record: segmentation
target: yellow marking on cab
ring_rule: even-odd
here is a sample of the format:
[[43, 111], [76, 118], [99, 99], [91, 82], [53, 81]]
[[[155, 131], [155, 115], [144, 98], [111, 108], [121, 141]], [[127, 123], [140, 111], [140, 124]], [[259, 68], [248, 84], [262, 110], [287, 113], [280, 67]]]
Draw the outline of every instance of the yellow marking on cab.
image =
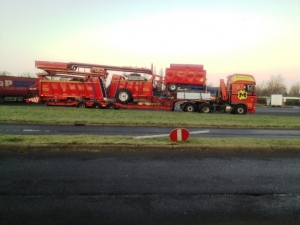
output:
[[254, 78], [250, 76], [240, 75], [234, 75], [233, 78], [232, 82], [235, 83], [233, 82], [240, 81], [246, 81], [255, 82]]
[[238, 93], [238, 99], [243, 100], [247, 99], [247, 92], [243, 90], [240, 90]]

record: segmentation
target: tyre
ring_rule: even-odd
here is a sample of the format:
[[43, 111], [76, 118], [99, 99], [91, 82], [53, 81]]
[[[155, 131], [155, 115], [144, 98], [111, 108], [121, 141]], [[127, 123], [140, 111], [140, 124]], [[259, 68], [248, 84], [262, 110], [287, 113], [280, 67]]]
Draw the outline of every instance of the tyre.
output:
[[178, 85], [176, 84], [169, 84], [168, 86], [168, 90], [171, 92], [176, 92], [178, 88]]
[[131, 92], [127, 89], [121, 89], [119, 90], [118, 90], [115, 97], [116, 97], [116, 99], [119, 103], [126, 104], [132, 101], [133, 100]]
[[186, 103], [184, 107], [184, 112], [195, 112], [197, 107], [196, 108], [196, 104], [192, 103]]
[[116, 109], [115, 105], [113, 103], [109, 103], [106, 107], [106, 109]]
[[244, 115], [246, 112], [246, 107], [243, 105], [237, 105], [235, 108], [235, 112], [234, 110], [235, 114]]
[[208, 103], [204, 103], [199, 106], [199, 111], [198, 109], [199, 113], [210, 113], [211, 111], [211, 105]]
[[85, 103], [81, 102], [79, 104], [78, 102], [77, 108], [86, 108], [86, 107]]
[[97, 109], [101, 109], [102, 108], [100, 104], [98, 103], [94, 103], [92, 106], [92, 108]]

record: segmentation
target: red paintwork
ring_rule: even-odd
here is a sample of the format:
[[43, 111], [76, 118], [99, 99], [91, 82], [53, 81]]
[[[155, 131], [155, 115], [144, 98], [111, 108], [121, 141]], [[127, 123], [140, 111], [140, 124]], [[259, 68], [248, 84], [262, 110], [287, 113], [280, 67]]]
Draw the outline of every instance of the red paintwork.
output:
[[[222, 94], [222, 100], [227, 102], [232, 105], [236, 105], [241, 104], [245, 105], [247, 108], [247, 112], [250, 113], [254, 113], [257, 100], [255, 84], [256, 84], [254, 77], [252, 75], [242, 74], [236, 74], [232, 75], [227, 76], [227, 83], [226, 87], [224, 81], [222, 82], [220, 87]], [[254, 89], [252, 91], [246, 90], [246, 85], [253, 85]], [[240, 94], [247, 96], [248, 97], [241, 98]]]
[[153, 73], [151, 69], [144, 68], [132, 67], [125, 67], [115, 66], [107, 65], [95, 64], [79, 63], [75, 62], [71, 62], [68, 64], [75, 67], [90, 68], [95, 68], [93, 67], [103, 68], [106, 70], [116, 71], [129, 72], [143, 73], [147, 74], [151, 74]]
[[[162, 82], [166, 85], [171, 83], [188, 85], [205, 86], [206, 82], [206, 72], [203, 68], [203, 65], [183, 64], [170, 64], [170, 68], [166, 68], [166, 74], [165, 78]], [[124, 88], [128, 89], [132, 93], [133, 99], [153, 100], [153, 87], [156, 84], [153, 84], [155, 77], [159, 77], [157, 75], [153, 75], [150, 79], [142, 81], [140, 80], [136, 81], [127, 79], [122, 76], [118, 75], [113, 75], [111, 83], [109, 87], [108, 94], [109, 98], [114, 98], [117, 90]], [[176, 94], [170, 94], [176, 99]]]
[[175, 84], [191, 85], [200, 86], [205, 86], [206, 84], [206, 72], [203, 68], [203, 65], [183, 64], [170, 64], [170, 68], [166, 68], [165, 79], [164, 83], [167, 85], [172, 83]]
[[223, 79], [220, 80], [220, 85], [221, 95], [222, 93], [221, 97], [222, 101], [227, 101], [228, 99], [228, 92], [227, 92], [225, 83]]
[[71, 74], [75, 75], [77, 74], [84, 75], [82, 74], [97, 76], [95, 75], [102, 76], [106, 76], [106, 71], [109, 70], [117, 71], [132, 72], [141, 73], [152, 74], [152, 70], [150, 69], [145, 68], [123, 67], [105, 65], [95, 64], [78, 63], [74, 62], [66, 63], [61, 62], [41, 61], [35, 61], [35, 66], [39, 69], [41, 69], [45, 71], [49, 74], [58, 74], [62, 73], [67, 74]]
[[148, 80], [139, 80], [142, 78], [138, 77], [136, 80], [132, 80], [126, 79], [120, 75], [113, 75], [112, 78], [111, 82], [108, 89], [108, 97], [110, 98], [114, 98], [117, 91], [123, 88], [127, 89], [131, 92], [133, 99], [140, 99], [151, 100], [153, 97], [153, 82], [154, 76], [153, 76]]
[[28, 89], [33, 85], [39, 80], [36, 78], [21, 77], [9, 76], [0, 76], [0, 97], [20, 97], [27, 98], [32, 96], [36, 94], [34, 93]]
[[[55, 102], [69, 101], [67, 105], [71, 104], [72, 105], [77, 105], [81, 101], [90, 101], [94, 103], [96, 101], [101, 102], [104, 98], [100, 82], [101, 78], [97, 77], [92, 77], [87, 79], [83, 82], [79, 81], [57, 81], [41, 79], [39, 83], [39, 96], [42, 101], [57, 101]], [[66, 105], [65, 103], [62, 105]]]
[[[79, 76], [87, 79], [90, 77], [94, 77], [90, 79], [96, 79], [94, 76], [102, 77], [103, 79], [107, 79], [107, 70], [151, 74], [153, 70], [144, 68], [123, 67], [93, 64], [79, 63], [73, 62], [67, 63], [43, 61], [36, 61], [35, 63], [36, 67], [45, 71], [45, 73], [39, 75], [41, 80], [39, 89], [40, 91], [41, 100], [48, 101], [53, 101], [57, 102], [61, 100], [61, 104], [70, 104], [70, 100], [74, 101], [74, 104], [78, 104], [78, 101], [84, 101], [88, 100], [103, 101], [102, 89], [97, 90], [95, 89], [100, 88], [100, 84], [92, 86], [88, 82], [82, 83], [78, 83], [74, 86], [70, 81], [67, 85], [65, 81], [53, 82], [55, 81], [47, 81], [42, 77], [52, 76], [69, 77], [74, 76], [78, 77]], [[134, 98], [140, 97], [145, 99], [151, 99], [153, 88], [152, 79], [145, 82], [143, 81], [125, 81], [124, 77], [115, 74], [112, 79], [107, 98], [115, 98], [115, 94], [118, 89], [127, 88], [131, 90]], [[68, 103], [62, 102], [68, 100]]]
[[36, 61], [35, 63], [35, 67], [39, 68], [40, 69], [49, 70], [47, 69], [51, 70], [49, 69], [56, 70], [67, 70], [68, 68], [71, 69], [71, 68], [68, 64], [68, 63], [59, 62], [43, 61]]

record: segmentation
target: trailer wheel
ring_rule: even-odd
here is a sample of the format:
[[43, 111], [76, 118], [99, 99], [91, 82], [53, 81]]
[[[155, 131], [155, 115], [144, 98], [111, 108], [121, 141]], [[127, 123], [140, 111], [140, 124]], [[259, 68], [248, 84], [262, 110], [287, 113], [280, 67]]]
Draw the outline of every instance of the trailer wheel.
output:
[[246, 112], [246, 107], [243, 105], [237, 105], [235, 108], [235, 112], [234, 110], [235, 114], [241, 115], [244, 115]]
[[195, 112], [197, 107], [196, 106], [194, 103], [186, 103], [184, 107], [184, 112]]
[[79, 102], [81, 103], [78, 103], [77, 108], [86, 108], [86, 106], [83, 102]]
[[198, 109], [199, 113], [210, 113], [211, 111], [211, 105], [208, 103], [204, 103], [199, 106], [199, 111]]
[[169, 84], [168, 86], [168, 90], [171, 92], [176, 92], [178, 88], [178, 85], [176, 84]]
[[109, 103], [106, 107], [106, 109], [116, 109], [116, 107], [113, 103]]
[[101, 109], [102, 108], [100, 104], [98, 103], [94, 103], [92, 106], [92, 108], [97, 109]]
[[116, 95], [116, 99], [119, 103], [126, 104], [132, 101], [133, 100], [131, 92], [127, 89], [121, 89], [117, 91]]

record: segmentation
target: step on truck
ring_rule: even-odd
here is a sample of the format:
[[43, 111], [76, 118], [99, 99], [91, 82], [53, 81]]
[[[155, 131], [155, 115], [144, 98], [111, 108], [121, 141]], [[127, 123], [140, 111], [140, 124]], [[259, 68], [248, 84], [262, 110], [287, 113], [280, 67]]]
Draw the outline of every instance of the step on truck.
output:
[[220, 86], [214, 98], [207, 92], [206, 81], [206, 72], [203, 65], [185, 64], [171, 64], [169, 68], [166, 67], [165, 76], [160, 76], [152, 73], [152, 69], [131, 67], [123, 67], [94, 64], [78, 63], [72, 62], [68, 63], [41, 61], [35, 61], [36, 68], [43, 70], [43, 72], [37, 74], [39, 81], [31, 88], [38, 91], [39, 99], [50, 106], [75, 106], [80, 108], [91, 107], [96, 108], [117, 109], [121, 108], [128, 109], [137, 109], [174, 110], [177, 105], [185, 112], [193, 112], [208, 113], [218, 111], [229, 112], [235, 114], [255, 113], [256, 96], [255, 81], [253, 75], [241, 74], [228, 75], [227, 79], [227, 84], [222, 78], [220, 81]]

